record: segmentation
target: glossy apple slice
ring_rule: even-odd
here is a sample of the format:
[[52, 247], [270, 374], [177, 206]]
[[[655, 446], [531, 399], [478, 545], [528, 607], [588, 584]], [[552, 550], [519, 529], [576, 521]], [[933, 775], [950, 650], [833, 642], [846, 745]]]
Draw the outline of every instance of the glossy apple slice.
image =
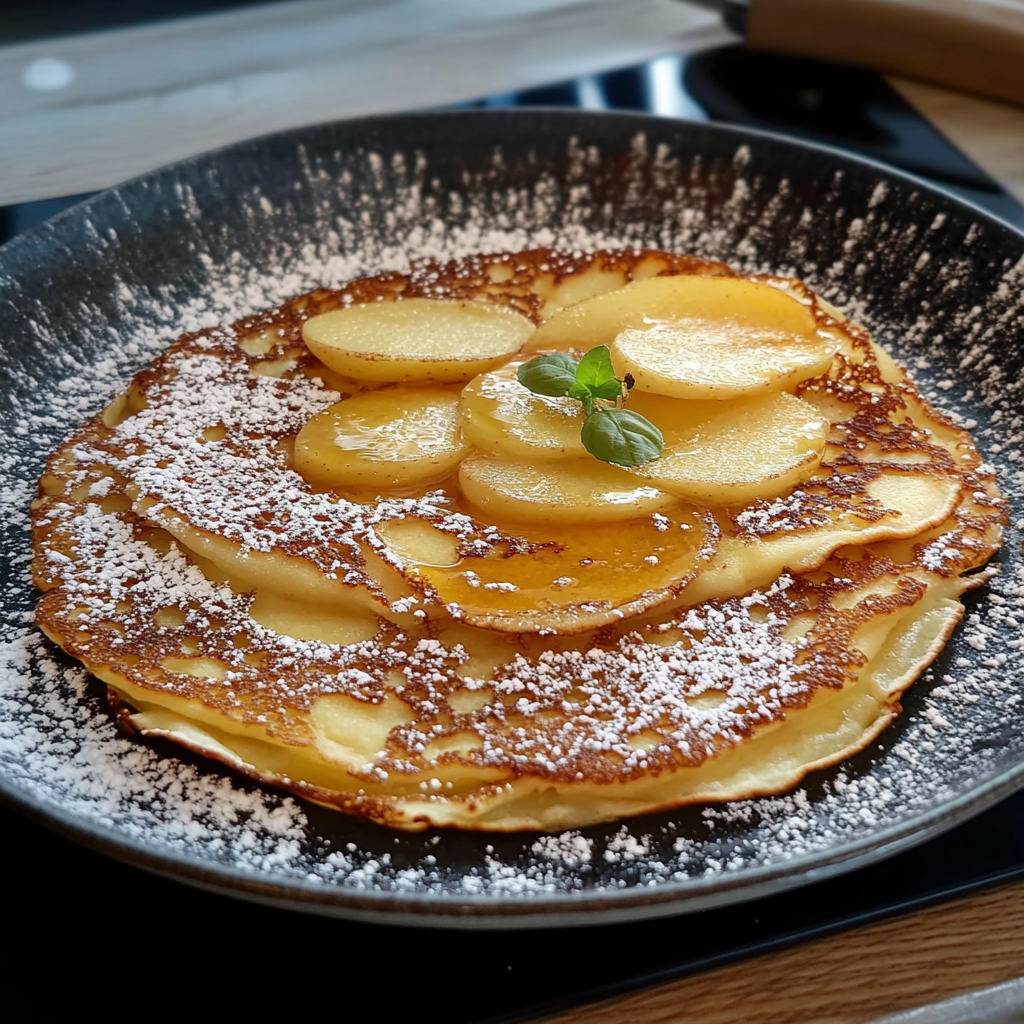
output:
[[592, 458], [541, 462], [511, 461], [473, 453], [459, 467], [459, 483], [465, 497], [487, 521], [508, 520], [525, 523], [592, 523], [625, 520], [662, 511], [678, 503], [673, 496], [636, 478], [627, 471]]
[[830, 427], [828, 420], [814, 406], [789, 394], [780, 393], [729, 402], [689, 401], [633, 392], [629, 406], [655, 423], [663, 431], [664, 447], [661, 457], [629, 471], [660, 489], [701, 505], [748, 504], [756, 500], [775, 498], [810, 478], [822, 460]]
[[331, 490], [385, 492], [404, 488], [429, 486], [450, 475], [468, 451], [460, 436], [458, 392], [438, 388], [388, 388], [358, 393], [308, 420], [295, 441], [294, 468], [312, 485]]
[[577, 348], [585, 351], [603, 343], [609, 345], [618, 377], [631, 373], [638, 389], [679, 398], [723, 400], [790, 388], [829, 369], [839, 341], [819, 331], [811, 310], [780, 288], [740, 278], [683, 276], [642, 280], [557, 312], [531, 336], [526, 346], [528, 350]]
[[675, 597], [694, 579], [714, 548], [705, 514], [677, 504], [670, 514], [635, 517], [624, 521], [559, 524], [556, 531], [546, 524], [498, 524], [501, 533], [515, 541], [501, 541], [480, 557], [458, 557], [448, 533], [432, 542], [429, 532], [442, 533], [428, 523], [407, 518], [382, 524], [377, 530], [412, 588], [428, 586], [437, 601], [446, 606], [447, 615], [463, 623], [511, 633], [575, 633], [633, 617]]
[[516, 373], [523, 360], [516, 359], [502, 367], [479, 375], [467, 384], [462, 393], [461, 415], [463, 432], [467, 441], [482, 451], [516, 460], [579, 458], [587, 455], [579, 436], [585, 419], [581, 402], [565, 397], [550, 397], [532, 393], [517, 380]]
[[310, 351], [334, 372], [359, 380], [390, 383], [423, 382], [455, 383], [466, 381], [481, 372], [500, 364], [517, 352], [534, 328], [529, 319], [503, 306], [485, 302], [439, 300], [416, 298], [340, 308], [310, 318], [303, 326], [303, 337]]

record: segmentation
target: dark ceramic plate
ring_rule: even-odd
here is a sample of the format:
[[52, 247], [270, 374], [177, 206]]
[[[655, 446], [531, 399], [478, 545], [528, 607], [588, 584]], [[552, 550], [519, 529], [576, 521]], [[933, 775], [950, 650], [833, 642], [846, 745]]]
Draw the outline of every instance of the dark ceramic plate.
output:
[[917, 181], [837, 153], [754, 133], [625, 115], [516, 111], [442, 114], [366, 120], [273, 136], [175, 165], [98, 196], [0, 249], [0, 343], [5, 597], [0, 674], [0, 785], [8, 802], [63, 833], [119, 858], [207, 887], [315, 911], [395, 923], [501, 927], [609, 921], [688, 911], [753, 897], [851, 869], [933, 836], [1024, 784], [1024, 673], [1020, 657], [1024, 570], [1016, 527], [1010, 529], [1001, 576], [970, 601], [967, 619], [931, 671], [911, 690], [898, 722], [863, 753], [835, 769], [814, 774], [790, 796], [651, 816], [558, 837], [394, 833], [283, 797], [184, 758], [178, 750], [126, 740], [114, 731], [99, 687], [33, 629], [26, 509], [46, 455], [178, 333], [264, 307], [314, 286], [394, 265], [412, 256], [552, 245], [574, 247], [634, 244], [698, 253], [744, 267], [795, 274], [868, 324], [912, 370], [931, 401], [967, 421], [1018, 507], [1021, 363], [1024, 346], [1024, 236]]

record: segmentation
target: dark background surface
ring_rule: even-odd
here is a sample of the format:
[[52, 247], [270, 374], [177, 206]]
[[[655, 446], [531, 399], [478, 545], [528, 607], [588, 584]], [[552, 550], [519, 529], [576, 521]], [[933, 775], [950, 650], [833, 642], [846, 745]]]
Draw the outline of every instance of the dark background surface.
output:
[[939, 838], [877, 865], [801, 889], [723, 909], [641, 923], [541, 931], [475, 932], [409, 929], [353, 923], [262, 906], [194, 889], [107, 859], [0, 809], [1, 834], [18, 837], [4, 858], [8, 885], [3, 914], [4, 957], [0, 965], [0, 1001], [7, 1021], [63, 1021], [99, 1018], [266, 1020], [280, 997], [305, 1019], [322, 1012], [345, 1018], [358, 1012], [353, 1000], [370, 1002], [375, 1018], [386, 1021], [406, 1012], [437, 1014], [452, 1024], [522, 1020], [683, 975], [945, 899], [1024, 874], [1024, 792]]
[[[0, 45], [32, 42], [70, 34], [130, 27], [148, 23], [205, 14], [225, 12], [259, 4], [261, 0], [5, 0], [0, 6]], [[266, 4], [275, 0], [262, 0]]]

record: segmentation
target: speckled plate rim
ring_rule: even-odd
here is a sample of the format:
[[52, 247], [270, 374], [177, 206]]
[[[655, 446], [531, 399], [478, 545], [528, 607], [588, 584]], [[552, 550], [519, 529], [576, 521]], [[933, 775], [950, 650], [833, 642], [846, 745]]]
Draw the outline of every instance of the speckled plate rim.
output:
[[656, 887], [582, 892], [572, 895], [505, 899], [452, 895], [406, 896], [391, 892], [351, 890], [309, 883], [302, 880], [270, 881], [234, 869], [173, 853], [161, 853], [134, 838], [85, 821], [41, 800], [26, 799], [0, 776], [0, 800], [26, 817], [94, 851], [131, 865], [205, 890], [279, 908], [332, 916], [359, 922], [421, 928], [524, 929], [612, 924], [692, 913], [788, 891], [866, 867], [921, 844], [974, 817], [1024, 787], [1024, 763], [915, 818], [829, 850], [803, 854], [780, 864], [760, 866], [682, 882], [665, 882]]
[[[275, 879], [149, 845], [110, 827], [80, 817], [11, 783], [0, 770], [0, 802], [30, 819], [90, 849], [133, 866], [210, 891], [273, 906], [376, 924], [473, 929], [519, 929], [617, 923], [696, 912], [786, 891], [856, 870], [921, 844], [975, 816], [1024, 787], [1024, 759], [955, 796], [868, 835], [773, 864], [623, 890], [591, 890], [565, 895], [536, 894], [527, 898], [426, 894], [409, 895], [314, 884], [297, 878]], [[1024, 244], [1024, 233], [973, 203], [916, 176], [830, 146], [807, 142], [772, 132], [715, 124], [701, 124], [699, 129], [731, 137], [736, 147], [763, 141], [789, 148], [795, 154], [815, 153], [936, 196]], [[274, 133], [203, 153], [137, 176], [117, 187], [123, 188], [270, 140], [301, 142], [303, 136], [334, 127], [385, 124], [404, 120], [454, 116], [445, 111], [364, 118]], [[541, 108], [464, 112], [469, 116], [565, 118], [567, 140], [577, 133], [582, 118], [614, 118], [630, 121], [636, 134], [650, 126], [671, 124], [684, 132], [687, 123], [635, 112], [586, 112]], [[0, 248], [0, 254], [66, 218], [79, 217], [107, 195], [104, 191], [36, 226]]]

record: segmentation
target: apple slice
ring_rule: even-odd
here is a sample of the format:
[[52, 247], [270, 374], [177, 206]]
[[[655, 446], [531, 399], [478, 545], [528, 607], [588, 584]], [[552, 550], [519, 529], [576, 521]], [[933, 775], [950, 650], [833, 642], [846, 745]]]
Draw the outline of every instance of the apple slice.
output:
[[332, 371], [358, 380], [395, 383], [416, 382], [458, 383], [470, 380], [474, 375], [501, 364], [517, 351], [534, 329], [530, 320], [512, 310], [492, 303], [415, 298], [336, 309], [310, 318], [303, 326], [303, 337], [309, 350]]
[[824, 415], [811, 404], [784, 392], [725, 403], [710, 401], [685, 401], [633, 391], [628, 407], [648, 418], [661, 429], [665, 440], [661, 457], [628, 471], [661, 489], [695, 503], [718, 506], [740, 504], [777, 497], [809, 479], [821, 463], [830, 427]]
[[312, 485], [326, 489], [391, 491], [433, 485], [451, 474], [468, 450], [461, 440], [459, 425], [459, 397], [456, 391], [441, 389], [386, 388], [361, 393], [339, 402], [306, 422], [295, 441], [294, 468]]
[[804, 380], [828, 372], [839, 341], [819, 331], [812, 311], [780, 288], [740, 278], [683, 275], [642, 280], [557, 312], [534, 332], [526, 346], [528, 350], [573, 348], [587, 350], [601, 344], [609, 345], [618, 377], [631, 373], [637, 389], [680, 398], [722, 400], [791, 388]]
[[585, 418], [581, 402], [565, 397], [550, 397], [532, 393], [517, 380], [517, 371], [523, 360], [517, 359], [497, 369], [478, 375], [463, 389], [461, 412], [463, 434], [467, 441], [483, 451], [517, 460], [580, 458], [588, 455], [579, 437]]
[[510, 633], [578, 633], [641, 614], [678, 595], [697, 575], [716, 545], [705, 514], [679, 505], [668, 515], [639, 517], [623, 522], [580, 522], [559, 524], [557, 531], [542, 524], [520, 524], [501, 528], [518, 539], [515, 543], [501, 542], [485, 556], [458, 557], [448, 533], [431, 543], [427, 532], [442, 533], [430, 524], [412, 522], [412, 517], [386, 522], [375, 528], [413, 589], [426, 583], [451, 616], [468, 625]]
[[589, 457], [577, 460], [562, 460], [557, 463], [510, 461], [473, 453], [459, 465], [459, 482], [466, 499], [481, 510], [488, 521], [511, 520], [523, 523], [588, 523], [626, 520], [652, 514], [678, 504], [675, 498], [654, 486], [643, 484], [625, 470]]

